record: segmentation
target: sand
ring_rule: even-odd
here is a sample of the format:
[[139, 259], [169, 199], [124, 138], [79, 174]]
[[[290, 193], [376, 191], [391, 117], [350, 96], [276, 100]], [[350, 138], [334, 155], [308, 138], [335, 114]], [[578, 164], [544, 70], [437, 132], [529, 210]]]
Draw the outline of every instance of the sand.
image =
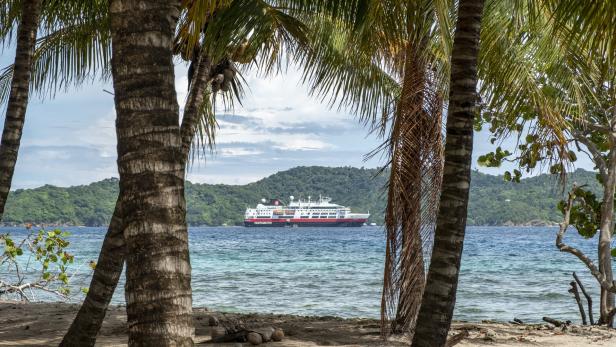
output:
[[[380, 339], [378, 321], [370, 319], [342, 319], [334, 317], [306, 317], [287, 315], [261, 314], [237, 314], [210, 312], [202, 308], [195, 309], [196, 344], [200, 344], [210, 339], [209, 316], [214, 315], [222, 321], [240, 320], [247, 326], [253, 328], [271, 326], [283, 328], [286, 336], [282, 342], [271, 342], [260, 346], [275, 347], [342, 346], [408, 346], [408, 339], [404, 337], [395, 337], [386, 342]], [[527, 325], [517, 325], [506, 323], [489, 322], [477, 323], [455, 322], [451, 335], [467, 330], [470, 335], [457, 345], [461, 347], [478, 346], [497, 346], [502, 347], [517, 346], [551, 346], [568, 347], [591, 346], [616, 346], [616, 330], [597, 327], [569, 326], [565, 331], [545, 324]], [[0, 302], [0, 346], [56, 346], [68, 328], [78, 309], [78, 305], [62, 303], [34, 303]], [[111, 307], [97, 341], [97, 346], [126, 346], [127, 336], [125, 311], [123, 307]], [[204, 346], [227, 346], [231, 347], [248, 346], [247, 343], [228, 343], [226, 344], [209, 344]]]

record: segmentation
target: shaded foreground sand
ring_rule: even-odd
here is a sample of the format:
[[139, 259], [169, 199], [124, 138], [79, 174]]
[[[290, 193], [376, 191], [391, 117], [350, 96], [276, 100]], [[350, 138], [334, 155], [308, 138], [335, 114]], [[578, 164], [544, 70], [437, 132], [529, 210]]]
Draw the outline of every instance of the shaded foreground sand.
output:
[[[275, 347], [344, 346], [408, 346], [408, 340], [403, 337], [393, 338], [386, 342], [380, 340], [378, 321], [369, 319], [343, 319], [332, 317], [305, 317], [286, 315], [260, 314], [227, 314], [212, 312], [197, 308], [195, 312], [196, 340], [197, 345], [206, 341], [210, 338], [209, 316], [213, 315], [223, 321], [227, 319], [239, 319], [249, 327], [270, 326], [281, 327], [287, 335], [282, 342], [271, 342], [260, 346]], [[616, 346], [616, 330], [609, 330], [604, 328], [571, 326], [564, 332], [558, 328], [549, 330], [545, 324], [529, 325], [515, 325], [504, 323], [465, 323], [459, 322], [454, 324], [453, 334], [466, 330], [470, 335], [456, 346], [464, 347], [473, 346], [556, 346], [567, 347], [590, 346]], [[20, 303], [0, 301], [0, 346], [54, 346], [58, 344], [80, 306], [62, 303]], [[98, 338], [97, 346], [125, 346], [127, 339], [126, 317], [124, 307], [111, 307]], [[226, 344], [209, 344], [203, 346], [228, 346], [233, 347], [248, 346], [247, 343], [228, 343]]]

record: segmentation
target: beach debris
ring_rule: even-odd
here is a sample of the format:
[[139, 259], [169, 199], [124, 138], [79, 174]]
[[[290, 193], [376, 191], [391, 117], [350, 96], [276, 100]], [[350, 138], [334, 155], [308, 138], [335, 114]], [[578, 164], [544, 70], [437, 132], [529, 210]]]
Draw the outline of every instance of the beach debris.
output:
[[544, 324], [542, 327], [547, 330], [553, 330], [557, 327], [555, 325], [548, 323], [549, 324]]
[[561, 327], [561, 326], [566, 324], [565, 322], [559, 321], [559, 320], [548, 317], [544, 317], [541, 319], [555, 326], [556, 327]]
[[273, 341], [281, 341], [284, 337], [284, 331], [280, 328], [276, 328], [272, 334], [271, 337]]
[[246, 328], [243, 323], [237, 324], [230, 324], [224, 320], [219, 326], [212, 327], [211, 339], [205, 343], [243, 342], [248, 342], [253, 345], [259, 345], [259, 344], [271, 341], [281, 341], [284, 337], [284, 333], [282, 329], [269, 326], [270, 327], [254, 328]]
[[272, 327], [265, 327], [267, 328], [255, 329], [255, 333], [256, 332], [262, 336], [263, 343], [264, 342], [268, 342], [272, 340], [272, 336], [275, 331], [276, 330]]
[[586, 316], [584, 309], [579, 293], [576, 281], [571, 281], [570, 284], [571, 288], [567, 291], [572, 294], [573, 294], [579, 309], [581, 318], [582, 318], [583, 325], [587, 325], [587, 321]]
[[222, 327], [212, 327], [211, 331], [211, 335], [210, 333], [212, 339], [215, 339], [222, 336], [225, 336], [227, 333], [226, 329]]
[[496, 339], [497, 335], [495, 331], [489, 328], [486, 328], [482, 331], [485, 335], [483, 339], [487, 341], [496, 341]]
[[595, 323], [593, 315], [592, 306], [592, 299], [590, 295], [587, 292], [584, 286], [579, 278], [575, 272], [573, 272], [572, 275], [579, 288], [586, 299], [588, 308], [588, 313], [590, 324], [590, 325], [594, 325]]
[[263, 339], [262, 335], [256, 332], [249, 332], [247, 335], [247, 341], [253, 345], [258, 345], [262, 343], [263, 343]]
[[208, 322], [209, 326], [218, 326], [219, 324], [219, 319], [214, 316], [210, 316]]
[[459, 343], [465, 338], [469, 336], [469, 334], [468, 330], [464, 330], [448, 338], [446, 342], [445, 347], [452, 347]]

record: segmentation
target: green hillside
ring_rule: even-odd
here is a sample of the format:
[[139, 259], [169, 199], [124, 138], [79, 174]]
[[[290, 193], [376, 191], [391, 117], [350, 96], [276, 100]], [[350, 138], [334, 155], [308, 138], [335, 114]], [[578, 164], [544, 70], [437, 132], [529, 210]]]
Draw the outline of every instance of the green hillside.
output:
[[[519, 183], [504, 181], [503, 177], [483, 174], [473, 171], [469, 204], [468, 225], [503, 225], [507, 224], [522, 225], [527, 224], [554, 223], [562, 221], [562, 216], [557, 209], [557, 204], [563, 197], [563, 190], [558, 177], [549, 175], [541, 175], [524, 179]], [[577, 170], [567, 176], [567, 188], [574, 183], [581, 185], [588, 185], [588, 188], [596, 193], [600, 192], [600, 186], [595, 177], [595, 173], [582, 170]]]
[[[370, 211], [372, 222], [382, 223], [385, 198], [383, 192], [387, 177], [374, 177], [377, 170], [347, 167], [332, 168], [326, 167], [298, 167], [280, 172], [256, 182], [244, 185], [202, 184], [187, 183], [186, 190], [188, 223], [192, 225], [231, 225], [241, 223], [245, 207], [254, 206], [262, 198], [280, 198], [286, 201], [289, 196], [302, 197], [323, 195], [332, 197], [334, 202], [350, 207], [356, 212]], [[505, 182], [502, 177], [473, 172], [469, 213], [469, 225], [535, 224], [541, 222], [557, 222], [560, 218], [556, 205], [562, 193], [557, 180], [550, 176], [544, 175], [525, 179], [520, 183]], [[118, 179], [108, 179], [87, 185], [64, 188], [47, 185], [36, 189], [22, 189], [11, 192], [4, 217], [4, 224], [40, 223], [98, 226], [107, 224], [112, 213], [118, 190]], [[569, 176], [569, 182], [588, 184], [596, 191], [600, 189], [594, 178], [594, 173], [579, 170]]]

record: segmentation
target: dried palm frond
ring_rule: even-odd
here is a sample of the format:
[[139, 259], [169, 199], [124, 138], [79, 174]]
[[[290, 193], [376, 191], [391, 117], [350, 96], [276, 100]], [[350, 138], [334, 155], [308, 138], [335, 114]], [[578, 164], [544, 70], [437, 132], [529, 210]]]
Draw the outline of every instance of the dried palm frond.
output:
[[402, 85], [402, 93], [392, 123], [388, 140], [382, 145], [388, 151], [390, 171], [390, 178], [388, 184], [388, 196], [385, 220], [387, 239], [384, 279], [381, 309], [382, 331], [383, 337], [392, 333], [411, 332], [421, 303], [425, 279], [425, 265], [424, 258], [429, 251], [432, 234], [434, 230], [442, 172], [442, 95], [435, 82], [435, 76], [415, 48], [409, 47], [406, 54], [405, 73]]

